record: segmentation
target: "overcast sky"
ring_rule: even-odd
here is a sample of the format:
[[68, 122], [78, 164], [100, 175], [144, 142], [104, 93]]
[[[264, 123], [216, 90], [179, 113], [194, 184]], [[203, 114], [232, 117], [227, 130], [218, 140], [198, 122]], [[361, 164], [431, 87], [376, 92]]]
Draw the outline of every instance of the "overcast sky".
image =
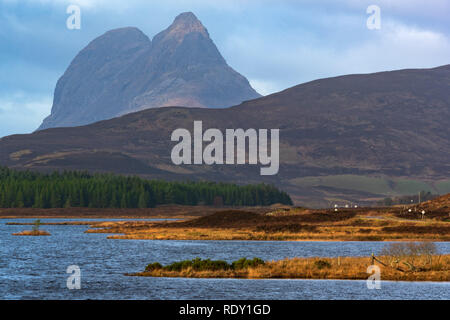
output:
[[[345, 1], [317, 0], [293, 1], [267, 0], [180, 0], [149, 1], [127, 0], [0, 0], [0, 136], [31, 132], [39, 126], [43, 118], [50, 113], [54, 88], [58, 79], [78, 52], [93, 39], [110, 29], [127, 26], [136, 26], [151, 38], [157, 33], [170, 25], [176, 15], [186, 11], [193, 11], [208, 30], [210, 35], [229, 65], [248, 78], [253, 87], [262, 94], [266, 95], [301, 83], [320, 78], [353, 73], [362, 73], [409, 68], [422, 68], [433, 67], [450, 63], [450, 0], [349, 0]], [[66, 21], [69, 16], [66, 12], [68, 4], [80, 5], [81, 13], [81, 30], [67, 30]], [[381, 10], [381, 30], [369, 30], [366, 25], [368, 5], [377, 4]]]

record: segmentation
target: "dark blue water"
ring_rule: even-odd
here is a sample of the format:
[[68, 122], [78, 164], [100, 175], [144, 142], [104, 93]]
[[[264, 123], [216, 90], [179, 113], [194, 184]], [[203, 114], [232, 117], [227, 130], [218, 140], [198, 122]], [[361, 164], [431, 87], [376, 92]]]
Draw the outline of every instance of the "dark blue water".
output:
[[[11, 221], [32, 222], [34, 219], [2, 219], [0, 223], [0, 299], [450, 299], [450, 282], [396, 282], [382, 281], [381, 290], [368, 290], [365, 281], [319, 280], [253, 280], [231, 279], [188, 279], [127, 277], [122, 273], [142, 271], [148, 263], [156, 261], [166, 264], [175, 261], [199, 257], [232, 261], [242, 257], [259, 257], [265, 260], [274, 260], [290, 257], [335, 256], [368, 256], [373, 252], [378, 254], [387, 242], [288, 242], [266, 241], [186, 241], [146, 240], [108, 240], [105, 234], [84, 234], [88, 226], [42, 226], [42, 229], [49, 231], [52, 236], [44, 237], [17, 237], [10, 234], [31, 228], [31, 226], [9, 226], [4, 224]], [[67, 290], [66, 282], [69, 275], [65, 271], [69, 265], [78, 265], [81, 270], [81, 290]], [[450, 242], [441, 242], [437, 244], [440, 253], [450, 253]], [[42, 222], [74, 221], [74, 219], [41, 219]], [[82, 222], [88, 219], [77, 219]]]

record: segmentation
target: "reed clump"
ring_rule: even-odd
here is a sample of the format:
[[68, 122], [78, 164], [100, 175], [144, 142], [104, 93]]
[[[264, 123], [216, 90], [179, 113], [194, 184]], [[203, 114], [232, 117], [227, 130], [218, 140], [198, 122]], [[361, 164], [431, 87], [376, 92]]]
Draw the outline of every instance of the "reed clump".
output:
[[265, 263], [262, 259], [258, 258], [249, 259], [245, 258], [242, 258], [229, 264], [229, 263], [223, 260], [213, 260], [207, 259], [203, 260], [200, 258], [196, 258], [192, 260], [186, 260], [177, 262], [164, 266], [157, 262], [149, 264], [145, 269], [146, 272], [150, 272], [158, 270], [173, 271], [180, 272], [184, 270], [205, 271], [216, 271], [237, 270], [246, 269], [252, 267], [256, 267]]

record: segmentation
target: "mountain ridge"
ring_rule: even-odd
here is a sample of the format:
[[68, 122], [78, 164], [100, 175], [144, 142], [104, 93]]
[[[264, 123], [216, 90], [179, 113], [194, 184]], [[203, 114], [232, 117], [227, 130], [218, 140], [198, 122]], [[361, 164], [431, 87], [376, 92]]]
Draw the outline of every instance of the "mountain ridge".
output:
[[[48, 129], [31, 134], [11, 136], [0, 139], [0, 164], [14, 168], [47, 171], [69, 169], [111, 172], [172, 180], [209, 180], [242, 183], [262, 182], [271, 183], [289, 192], [297, 204], [311, 204], [323, 206], [334, 199], [369, 203], [395, 192], [411, 194], [424, 189], [424, 182], [440, 183], [442, 193], [448, 189], [450, 178], [450, 146], [448, 142], [450, 110], [450, 65], [427, 69], [410, 69], [370, 74], [352, 75], [321, 79], [295, 86], [278, 93], [245, 102], [229, 108], [213, 109], [172, 107], [143, 110], [81, 127]], [[170, 150], [175, 143], [170, 141], [171, 132], [178, 127], [192, 131], [193, 120], [202, 120], [204, 129], [251, 128], [280, 129], [280, 170], [277, 176], [265, 177], [259, 176], [259, 166], [243, 165], [197, 165], [175, 166], [170, 159]], [[375, 177], [386, 177], [386, 181], [376, 180]], [[379, 188], [370, 184], [386, 184]], [[348, 178], [354, 179], [349, 188]]]

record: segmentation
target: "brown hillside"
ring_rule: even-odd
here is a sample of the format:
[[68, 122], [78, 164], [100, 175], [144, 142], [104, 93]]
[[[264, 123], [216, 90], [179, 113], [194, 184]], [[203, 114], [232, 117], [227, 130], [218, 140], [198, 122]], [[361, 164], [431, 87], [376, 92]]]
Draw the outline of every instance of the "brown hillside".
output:
[[[274, 184], [289, 192], [298, 203], [305, 204], [314, 199], [329, 207], [329, 202], [325, 200], [338, 198], [355, 201], [361, 206], [363, 199], [380, 198], [381, 194], [360, 190], [349, 190], [344, 186], [325, 187], [327, 186], [307, 187], [295, 182], [295, 178], [350, 174], [362, 176], [378, 175], [436, 180], [450, 179], [450, 145], [447, 140], [450, 135], [450, 65], [429, 69], [414, 69], [336, 77], [309, 82], [272, 95], [249, 101], [237, 106], [225, 109], [209, 109], [172, 107], [146, 110], [80, 127], [47, 129], [32, 134], [8, 136], [0, 139], [0, 164], [14, 168], [47, 171], [58, 169], [86, 169], [92, 171], [106, 171], [124, 174], [135, 174], [148, 178], [191, 180], [199, 179], [243, 183], [265, 182]], [[192, 132], [194, 120], [203, 120], [203, 129], [252, 128], [280, 128], [280, 171], [276, 176], [260, 176], [259, 165], [193, 165], [175, 166], [170, 159], [171, 149], [177, 143], [170, 141], [171, 133], [177, 128], [185, 128]]]
[[450, 194], [447, 194], [429, 201], [425, 202], [420, 205], [420, 207], [426, 210], [427, 209], [431, 211], [439, 211], [446, 212], [450, 214]]

